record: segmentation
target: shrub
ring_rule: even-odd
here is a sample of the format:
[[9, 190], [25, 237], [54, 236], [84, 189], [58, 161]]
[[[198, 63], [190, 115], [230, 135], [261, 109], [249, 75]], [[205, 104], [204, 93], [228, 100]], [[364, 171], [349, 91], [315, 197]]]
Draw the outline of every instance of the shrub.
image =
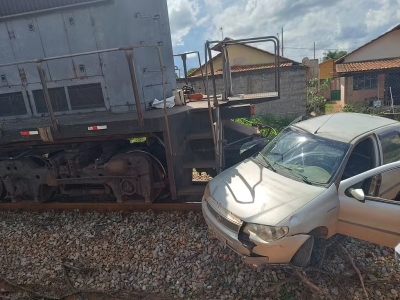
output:
[[353, 105], [346, 104], [342, 109], [342, 112], [355, 112], [355, 109]]
[[276, 132], [271, 131], [268, 129], [262, 129], [261, 131], [261, 135], [264, 136], [270, 135], [271, 136], [275, 136], [275, 133], [277, 134], [286, 127], [292, 122], [292, 119], [283, 117], [277, 117], [273, 115], [268, 114], [264, 114], [259, 116], [250, 118], [244, 118], [236, 119], [235, 121], [242, 124], [250, 126], [257, 124], [260, 125], [266, 125], [273, 128]]

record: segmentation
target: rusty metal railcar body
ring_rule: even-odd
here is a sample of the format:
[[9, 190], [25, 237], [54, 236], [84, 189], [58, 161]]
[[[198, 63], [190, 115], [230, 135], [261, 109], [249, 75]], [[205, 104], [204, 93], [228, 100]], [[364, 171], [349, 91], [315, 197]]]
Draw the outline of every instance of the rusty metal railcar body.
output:
[[[203, 187], [192, 180], [192, 168], [221, 171], [224, 167], [225, 119], [251, 116], [251, 103], [279, 99], [279, 58], [274, 92], [260, 96], [236, 97], [231, 92], [230, 84], [228, 51], [224, 49], [226, 94], [219, 98], [215, 92], [215, 83], [206, 76], [208, 100], [167, 109], [152, 109], [151, 104], [155, 99], [164, 100], [172, 95], [176, 82], [166, 0], [54, 0], [50, 1], [30, 0], [3, 0], [0, 5], [0, 201], [28, 199], [38, 201], [48, 201], [57, 193], [69, 195], [102, 194], [114, 194], [118, 202], [130, 200], [151, 202], [163, 195], [171, 195], [174, 200], [185, 195], [201, 194]], [[279, 50], [279, 41], [274, 37], [233, 41], [222, 44], [273, 41]], [[130, 138], [147, 136], [146, 142], [132, 143]], [[210, 55], [210, 42], [206, 42], [206, 54]]]

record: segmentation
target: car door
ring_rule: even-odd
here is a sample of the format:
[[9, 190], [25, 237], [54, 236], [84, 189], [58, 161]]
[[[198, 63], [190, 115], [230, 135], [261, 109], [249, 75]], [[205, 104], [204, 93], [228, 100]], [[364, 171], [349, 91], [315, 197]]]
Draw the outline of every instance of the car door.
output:
[[396, 196], [400, 193], [400, 162], [397, 161], [392, 163], [386, 164], [341, 181], [338, 191], [340, 206], [338, 225], [337, 231], [342, 234], [357, 238], [384, 246], [395, 248], [400, 242], [400, 201], [396, 200]]

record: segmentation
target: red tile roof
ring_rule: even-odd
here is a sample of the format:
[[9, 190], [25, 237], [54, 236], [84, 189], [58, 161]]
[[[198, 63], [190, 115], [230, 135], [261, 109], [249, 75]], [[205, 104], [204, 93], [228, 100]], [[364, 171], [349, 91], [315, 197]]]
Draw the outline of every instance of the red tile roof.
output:
[[[233, 66], [231, 68], [231, 73], [235, 73], [242, 72], [260, 70], [272, 68], [276, 67], [274, 63], [269, 63], [267, 64], [245, 65], [241, 65]], [[284, 63], [280, 63], [280, 67], [289, 67], [294, 65], [294, 63], [292, 62], [282, 62]], [[220, 70], [215, 70], [214, 74], [217, 75], [221, 75], [222, 73], [222, 69], [218, 69]], [[202, 75], [196, 75], [194, 76], [190, 76], [193, 77], [198, 77]], [[209, 74], [211, 74], [210, 71]]]
[[400, 68], [400, 57], [396, 58], [366, 61], [354, 62], [340, 64], [336, 64], [336, 71], [339, 73], [347, 73], [356, 72], [369, 71], [382, 70], [389, 69]]
[[[222, 49], [221, 45], [223, 41], [210, 48], [213, 50], [219, 52], [217, 55], [212, 58], [213, 61], [217, 58], [223, 55], [221, 54]], [[275, 56], [275, 54], [265, 50], [252, 46], [248, 44], [240, 44], [240, 45], [259, 51], [263, 52], [263, 53]], [[196, 73], [202, 68], [204, 68], [205, 64], [202, 65], [202, 66], [194, 70], [188, 74], [188, 77], [198, 77], [202, 75], [193, 75]], [[297, 65], [301, 64], [297, 62], [287, 58], [288, 57], [279, 56], [281, 61], [287, 61], [293, 63], [289, 66], [293, 65]], [[228, 37], [223, 40], [225, 41], [230, 41], [234, 40]], [[223, 74], [221, 70], [218, 71], [221, 71], [220, 75], [221, 74]]]

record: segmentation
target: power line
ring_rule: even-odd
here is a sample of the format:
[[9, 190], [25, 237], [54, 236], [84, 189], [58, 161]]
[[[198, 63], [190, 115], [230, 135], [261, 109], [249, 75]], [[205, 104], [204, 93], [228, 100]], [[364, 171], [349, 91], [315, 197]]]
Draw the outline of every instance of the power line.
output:
[[[285, 46], [285, 49], [295, 49], [304, 50], [308, 50], [312, 51], [313, 49], [313, 47], [291, 47]], [[346, 50], [351, 50], [351, 48], [316, 48], [317, 52], [319, 50], [344, 50], [348, 51]]]

